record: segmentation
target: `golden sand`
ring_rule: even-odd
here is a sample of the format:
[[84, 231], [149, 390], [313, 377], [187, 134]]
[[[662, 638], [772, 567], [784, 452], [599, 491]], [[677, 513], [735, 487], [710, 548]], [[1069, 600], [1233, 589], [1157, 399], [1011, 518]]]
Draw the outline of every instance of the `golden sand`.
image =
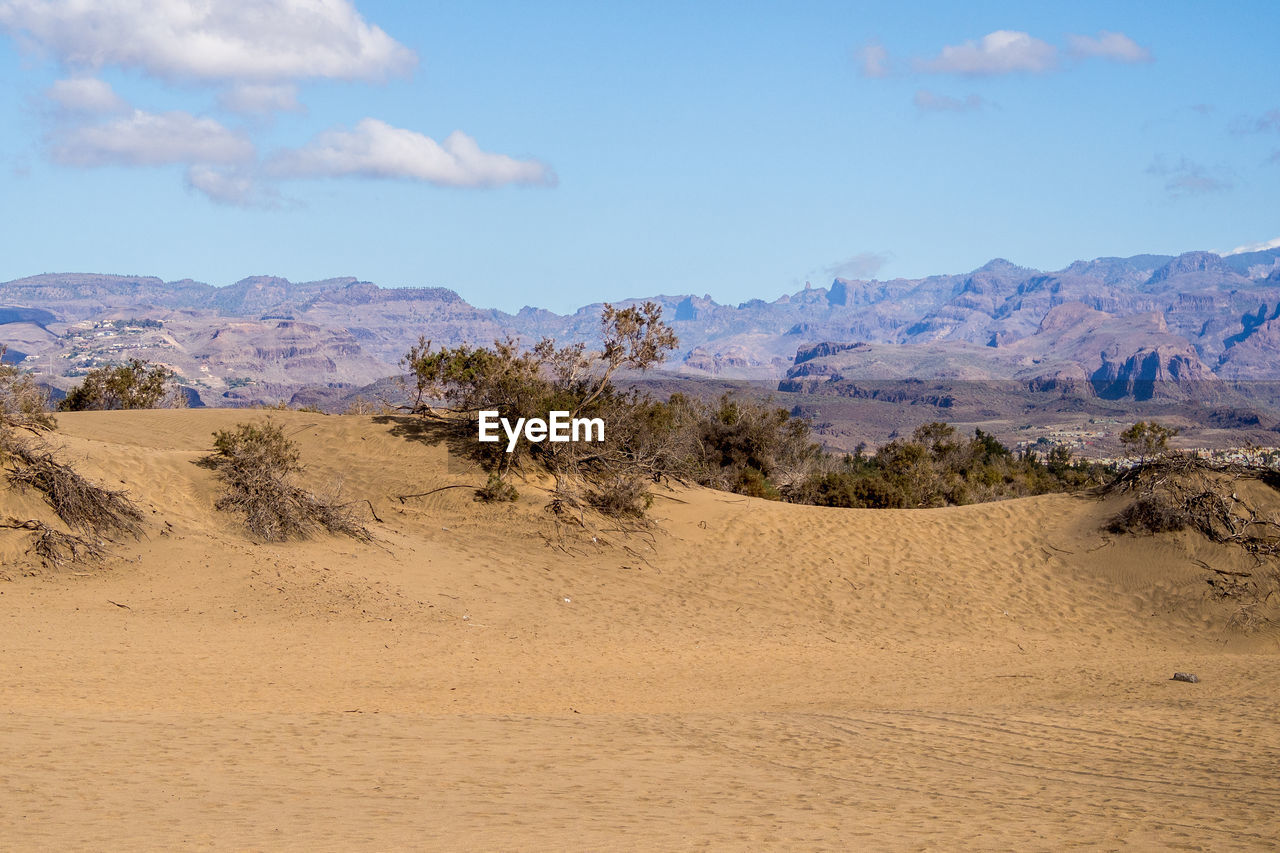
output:
[[[374, 507], [376, 545], [331, 536], [298, 543], [254, 545], [231, 517], [214, 510], [214, 475], [190, 463], [208, 451], [212, 432], [266, 412], [191, 410], [59, 415], [64, 456], [102, 484], [127, 488], [150, 518], [149, 538], [120, 545], [107, 565], [22, 573], [18, 531], [0, 531], [0, 685], [0, 845], [7, 849], [469, 849], [473, 850], [896, 849], [1273, 849], [1280, 834], [1280, 647], [1276, 633], [1232, 626], [1233, 602], [1213, 600], [1197, 557], [1226, 568], [1243, 558], [1186, 534], [1121, 540], [1100, 531], [1115, 505], [1064, 495], [926, 511], [839, 510], [778, 504], [700, 489], [665, 492], [653, 504], [657, 526], [646, 535], [556, 525], [536, 484], [522, 484], [519, 504], [486, 507], [458, 488], [402, 502], [394, 496], [483, 481], [432, 447], [370, 417], [272, 413], [300, 445], [310, 478]], [[33, 497], [0, 492], [0, 516], [49, 516]], [[1200, 684], [1171, 682], [1173, 671], [1196, 671]]]

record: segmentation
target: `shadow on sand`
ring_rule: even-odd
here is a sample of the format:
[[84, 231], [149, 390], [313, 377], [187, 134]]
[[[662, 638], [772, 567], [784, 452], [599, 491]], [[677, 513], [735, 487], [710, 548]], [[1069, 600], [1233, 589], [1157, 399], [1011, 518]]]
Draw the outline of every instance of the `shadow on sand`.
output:
[[432, 446], [444, 446], [447, 454], [447, 470], [451, 473], [460, 474], [483, 473], [493, 469], [500, 460], [500, 453], [495, 446], [483, 445], [477, 442], [473, 423], [461, 421], [445, 421], [412, 415], [378, 415], [373, 418], [374, 423], [389, 425], [390, 435]]

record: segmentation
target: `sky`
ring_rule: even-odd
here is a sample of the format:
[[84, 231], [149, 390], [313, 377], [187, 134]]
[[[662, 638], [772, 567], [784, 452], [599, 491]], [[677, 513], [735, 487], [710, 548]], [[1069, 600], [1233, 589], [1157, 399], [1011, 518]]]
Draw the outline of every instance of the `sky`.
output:
[[527, 304], [564, 311], [589, 303], [657, 294], [709, 294], [722, 304], [769, 298], [839, 277], [884, 279], [970, 271], [995, 257], [1052, 270], [1080, 258], [1280, 245], [1280, 64], [1274, 46], [1280, 3], [1189, 3], [518, 2], [412, 3], [363, 0], [0, 0], [0, 281], [47, 272], [101, 272], [229, 284], [250, 275], [279, 275], [298, 281], [350, 275], [386, 286], [447, 286], [475, 305], [514, 311]]

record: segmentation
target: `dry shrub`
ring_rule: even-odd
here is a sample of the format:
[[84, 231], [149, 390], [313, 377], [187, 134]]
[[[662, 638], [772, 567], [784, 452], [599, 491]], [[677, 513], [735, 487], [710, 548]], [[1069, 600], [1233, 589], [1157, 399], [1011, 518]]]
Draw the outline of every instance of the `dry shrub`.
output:
[[39, 557], [47, 564], [59, 564], [65, 562], [86, 562], [102, 558], [107, 553], [101, 540], [92, 540], [70, 533], [57, 530], [38, 520], [30, 519], [25, 521], [13, 518], [8, 518], [0, 522], [0, 528], [31, 531], [33, 535], [29, 552]]
[[261, 424], [241, 423], [233, 430], [215, 432], [214, 452], [199, 462], [215, 471], [225, 486], [225, 493], [214, 502], [217, 509], [242, 514], [248, 531], [265, 541], [280, 541], [292, 538], [304, 538], [316, 530], [344, 534], [367, 542], [372, 536], [346, 505], [296, 486], [291, 481], [302, 469], [296, 444], [286, 437], [280, 425], [267, 421]]
[[1153, 494], [1141, 496], [1109, 522], [1107, 529], [1115, 533], [1126, 533], [1149, 534], [1181, 530], [1187, 527], [1190, 521], [1186, 512], [1176, 505], [1166, 496]]
[[1130, 514], [1140, 520], [1144, 517], [1153, 524], [1177, 524], [1194, 529], [1213, 542], [1238, 545], [1256, 557], [1280, 557], [1280, 523], [1261, 508], [1240, 496], [1236, 483], [1243, 480], [1261, 481], [1272, 489], [1280, 491], [1280, 473], [1264, 467], [1230, 463], [1216, 463], [1188, 455], [1177, 454], [1158, 458], [1131, 468], [1100, 490], [1101, 494], [1134, 494], [1135, 502], [1120, 517]]
[[100, 541], [93, 541], [77, 535], [61, 532], [42, 524], [35, 528], [37, 532], [31, 551], [47, 563], [58, 564], [66, 562], [74, 562], [79, 563], [100, 560], [107, 554]]
[[384, 415], [393, 413], [394, 409], [386, 400], [371, 400], [359, 395], [350, 402], [341, 413], [345, 415]]
[[142, 513], [123, 491], [111, 490], [92, 484], [69, 466], [56, 460], [50, 452], [41, 448], [28, 439], [20, 439], [9, 433], [0, 438], [0, 454], [7, 469], [6, 479], [13, 486], [37, 490], [68, 528], [101, 536], [116, 533], [139, 537], [142, 533]]
[[[32, 377], [12, 365], [0, 363], [0, 464], [5, 470], [5, 479], [12, 487], [37, 490], [70, 531], [78, 531], [86, 536], [55, 529], [41, 521], [9, 518], [0, 523], [3, 528], [32, 531], [31, 552], [47, 563], [80, 562], [99, 559], [106, 553], [102, 538], [115, 534], [125, 534], [136, 538], [142, 534], [142, 514], [124, 492], [107, 489], [91, 483], [69, 466], [57, 460], [37, 436], [55, 426], [47, 407], [47, 394], [34, 383]], [[0, 344], [0, 358], [6, 349]]]
[[598, 478], [586, 488], [584, 497], [588, 505], [605, 515], [620, 518], [642, 519], [654, 500], [648, 489], [651, 482], [639, 477], [616, 473], [604, 478]]
[[1255, 568], [1247, 572], [1218, 568], [1197, 560], [1208, 573], [1206, 580], [1215, 599], [1232, 601], [1237, 606], [1230, 623], [1235, 628], [1252, 631], [1274, 624], [1275, 605], [1270, 602], [1280, 593], [1280, 521], [1255, 499], [1259, 496], [1240, 486], [1242, 481], [1255, 480], [1280, 493], [1280, 473], [1261, 466], [1215, 463], [1184, 454], [1160, 457], [1129, 469], [1100, 491], [1104, 494], [1134, 494], [1134, 502], [1107, 525], [1113, 532], [1154, 533], [1166, 530], [1193, 529], [1212, 542], [1239, 547], [1255, 559]]
[[0, 343], [0, 429], [19, 429], [35, 432], [52, 429], [55, 425], [48, 409], [49, 402], [47, 392], [38, 386], [30, 374], [22, 371], [15, 365], [2, 362], [8, 348]]

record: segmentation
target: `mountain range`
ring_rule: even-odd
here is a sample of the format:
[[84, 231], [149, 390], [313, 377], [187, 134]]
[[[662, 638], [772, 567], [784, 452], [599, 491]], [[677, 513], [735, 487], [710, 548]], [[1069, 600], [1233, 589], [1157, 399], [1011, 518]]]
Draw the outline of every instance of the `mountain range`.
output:
[[[910, 378], [1017, 380], [1032, 390], [1073, 389], [1108, 398], [1170, 393], [1211, 383], [1280, 379], [1280, 249], [1224, 256], [1202, 251], [1080, 261], [1049, 273], [996, 259], [971, 272], [914, 279], [864, 280], [839, 278], [767, 301], [720, 304], [707, 295], [653, 295], [682, 342], [664, 369], [678, 374], [776, 382], [781, 390], [840, 392], [841, 383]], [[399, 371], [396, 363], [421, 334], [437, 345], [486, 343], [503, 336], [597, 342], [601, 304], [591, 304], [565, 315], [530, 306], [512, 313], [475, 307], [445, 288], [386, 288], [350, 277], [300, 283], [259, 275], [222, 288], [195, 281], [98, 274], [45, 274], [0, 283], [0, 343], [62, 387], [94, 365], [134, 356], [169, 365], [209, 404], [230, 405], [287, 399], [305, 388], [354, 389]]]

